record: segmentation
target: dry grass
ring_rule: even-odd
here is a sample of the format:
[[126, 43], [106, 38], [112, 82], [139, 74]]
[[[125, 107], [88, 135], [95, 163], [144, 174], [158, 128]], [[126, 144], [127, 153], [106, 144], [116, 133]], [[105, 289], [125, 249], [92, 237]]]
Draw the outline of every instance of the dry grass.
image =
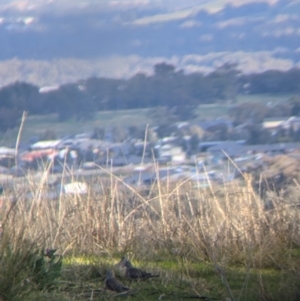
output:
[[[71, 256], [86, 256], [82, 264], [65, 265], [64, 280], [56, 293], [66, 288], [64, 281], [71, 281], [74, 285], [73, 292], [86, 289], [76, 285], [84, 280], [85, 275], [94, 275], [95, 266], [104, 271], [119, 254], [129, 254], [138, 263], [154, 263], [154, 268], [159, 269], [162, 275], [159, 285], [151, 283], [152, 290], [166, 296], [175, 290], [174, 285], [182, 285], [198, 296], [203, 292], [211, 292], [215, 289], [204, 279], [218, 279], [220, 285], [218, 291], [222, 295], [234, 300], [251, 300], [246, 293], [249, 279], [255, 279], [258, 288], [256, 292], [261, 300], [291, 300], [297, 293], [297, 287], [300, 282], [299, 270], [300, 266], [300, 212], [298, 204], [285, 203], [279, 198], [273, 200], [273, 210], [265, 210], [264, 203], [253, 190], [250, 179], [245, 178], [242, 185], [231, 184], [220, 187], [212, 186], [208, 189], [193, 188], [195, 184], [188, 181], [173, 183], [159, 181], [150, 188], [137, 190], [128, 186], [119, 178], [106, 171], [109, 177], [93, 179], [93, 188], [85, 195], [61, 195], [55, 200], [44, 199], [48, 192], [47, 179], [48, 175], [45, 169], [45, 173], [39, 182], [33, 181], [29, 176], [25, 179], [22, 191], [16, 188], [5, 196], [1, 211], [2, 235], [0, 242], [0, 259], [2, 268], [0, 274], [0, 296], [5, 300], [25, 300], [24, 282], [27, 278], [25, 267], [28, 253], [45, 247], [56, 248], [67, 258]], [[287, 299], [283, 298], [278, 292], [286, 291], [287, 286], [292, 287]], [[269, 268], [277, 274], [272, 278], [264, 274]], [[269, 287], [269, 279], [271, 284], [280, 279], [281, 286]], [[14, 281], [12, 285], [7, 283], [7, 272]], [[206, 276], [205, 267], [209, 267], [212, 274]], [[28, 291], [29, 300], [35, 300]], [[243, 269], [243, 274], [233, 269]], [[28, 191], [33, 196], [27, 199]], [[88, 284], [95, 288], [95, 282]], [[92, 262], [87, 262], [86, 258], [91, 258]], [[74, 298], [68, 295], [67, 301]], [[78, 266], [85, 266], [78, 271]], [[284, 279], [291, 279], [287, 284]], [[142, 300], [153, 300], [146, 297]], [[6, 290], [2, 289], [6, 282]], [[63, 300], [63, 294], [58, 299]], [[163, 265], [170, 261], [170, 265]], [[105, 300], [103, 296], [98, 300]]]

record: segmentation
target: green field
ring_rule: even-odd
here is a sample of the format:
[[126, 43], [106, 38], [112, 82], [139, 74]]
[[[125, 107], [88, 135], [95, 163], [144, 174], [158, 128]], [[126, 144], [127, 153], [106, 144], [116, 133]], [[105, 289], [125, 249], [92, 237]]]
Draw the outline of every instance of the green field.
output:
[[[91, 120], [81, 121], [73, 119], [63, 122], [57, 122], [57, 114], [53, 114], [44, 116], [27, 116], [22, 133], [22, 140], [25, 141], [32, 137], [41, 135], [48, 130], [52, 131], [59, 137], [69, 135], [79, 134], [87, 131], [91, 131], [97, 127], [102, 128], [118, 126], [123, 127], [135, 125], [145, 126], [152, 121], [148, 116], [148, 109], [141, 109], [137, 110], [131, 110], [113, 111], [97, 112]], [[2, 144], [6, 145], [7, 144], [11, 145], [15, 143], [18, 132], [19, 129], [15, 128], [2, 135]]]
[[[55, 114], [43, 116], [27, 116], [22, 133], [22, 140], [25, 141], [32, 137], [42, 135], [45, 131], [49, 130], [56, 134], [57, 137], [82, 133], [86, 131], [92, 131], [95, 127], [104, 128], [117, 126], [120, 127], [127, 127], [133, 125], [142, 126], [146, 127], [147, 124], [155, 125], [155, 121], [151, 119], [150, 113], [154, 109], [139, 109], [135, 110], [127, 110], [109, 111], [97, 112], [91, 120], [79, 121], [74, 119], [64, 122], [58, 122]], [[216, 104], [199, 105], [196, 120], [206, 120], [228, 116], [228, 111], [232, 106], [232, 104]], [[265, 104], [272, 103], [276, 103], [287, 100], [291, 95], [268, 95], [241, 95], [237, 97], [237, 103], [248, 101], [253, 102], [259, 102]], [[14, 145], [19, 129], [17, 128], [9, 131], [4, 134], [0, 135], [0, 139], [2, 145]]]
[[257, 95], [238, 95], [237, 100], [238, 103], [243, 102], [259, 102], [263, 104], [271, 104], [273, 105], [277, 103], [286, 101], [288, 99], [293, 95], [289, 94], [274, 94], [276, 95], [268, 94], [259, 94]]

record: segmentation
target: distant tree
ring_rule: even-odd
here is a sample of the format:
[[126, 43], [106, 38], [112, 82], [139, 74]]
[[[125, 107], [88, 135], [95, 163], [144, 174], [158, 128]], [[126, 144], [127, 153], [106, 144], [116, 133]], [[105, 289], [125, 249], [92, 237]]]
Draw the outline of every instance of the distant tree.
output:
[[[145, 133], [146, 129], [145, 126], [131, 125], [128, 129], [129, 136], [132, 138], [138, 139], [142, 139], [142, 141], [145, 137]], [[148, 136], [149, 134], [150, 129], [148, 127]]]
[[158, 138], [156, 131], [152, 128], [148, 128], [147, 137], [147, 141], [153, 144], [157, 142]]
[[74, 117], [79, 120], [86, 120], [92, 117], [96, 110], [96, 106], [93, 100], [83, 91], [76, 85], [72, 84], [68, 84], [62, 86], [57, 92], [57, 96], [54, 100], [56, 101], [55, 106], [58, 113], [59, 118], [60, 122]]
[[73, 117], [74, 116], [76, 111], [74, 103], [72, 103], [72, 99], [67, 95], [63, 92], [62, 92], [60, 96], [56, 100], [59, 102], [57, 103], [56, 104], [56, 108], [58, 115], [58, 120], [62, 122], [67, 120]]
[[186, 148], [190, 154], [194, 153], [199, 151], [199, 144], [203, 139], [205, 135], [205, 133], [202, 129], [202, 128], [196, 125], [193, 125], [188, 128], [188, 134], [190, 137], [190, 139], [185, 143], [187, 144], [187, 148]]
[[237, 64], [233, 63], [226, 63], [218, 68], [213, 72], [208, 75], [209, 82], [211, 81], [213, 96], [214, 100], [225, 100], [235, 102], [238, 90], [238, 78], [239, 72], [237, 68]]
[[189, 134], [192, 135], [196, 136], [199, 140], [203, 139], [205, 135], [205, 133], [201, 127], [196, 125], [192, 125], [189, 129]]
[[75, 115], [77, 120], [87, 120], [93, 118], [96, 111], [96, 106], [93, 100], [85, 95], [84, 93], [83, 96], [80, 100], [79, 98], [77, 104], [76, 108], [76, 112]]
[[207, 76], [202, 75], [204, 74], [198, 73], [193, 73], [185, 76], [183, 79], [184, 86], [186, 91], [188, 91], [189, 95], [196, 105], [202, 104], [211, 103], [215, 101], [213, 91], [213, 83], [211, 79]]
[[78, 119], [85, 119], [90, 118], [92, 113], [96, 110], [143, 108], [155, 107], [159, 106], [168, 108], [168, 115], [173, 115], [176, 120], [189, 120], [194, 118], [197, 106], [202, 103], [212, 103], [219, 100], [234, 101], [237, 88], [237, 78], [238, 72], [235, 64], [225, 64], [207, 76], [199, 73], [186, 75], [182, 70], [177, 71], [174, 65], [163, 62], [154, 65], [154, 76], [147, 76], [143, 73], [139, 73], [127, 80], [121, 80], [102, 78], [93, 78], [73, 84], [62, 85], [58, 90], [50, 92], [47, 96], [43, 96], [43, 101], [45, 104], [45, 111], [50, 112], [57, 111], [60, 120], [64, 120], [74, 117]]
[[17, 82], [6, 86], [0, 89], [0, 107], [13, 108], [16, 110], [24, 111], [29, 111], [29, 113], [34, 114], [39, 113], [42, 107], [43, 107], [40, 98], [37, 86], [22, 82]]
[[292, 113], [291, 106], [291, 105], [287, 103], [279, 103], [267, 108], [268, 110], [266, 114], [266, 117], [278, 117], [291, 116], [291, 111]]
[[137, 125], [131, 125], [131, 127], [130, 125], [128, 129], [129, 135], [130, 137], [134, 138], [138, 138], [140, 131], [140, 127]]
[[248, 127], [249, 135], [247, 142], [249, 144], [264, 144], [269, 143], [272, 139], [272, 138], [269, 132], [261, 127], [261, 125], [260, 125], [255, 124]]
[[248, 75], [243, 75], [239, 77], [239, 80], [241, 87], [247, 85], [247, 92], [251, 94], [266, 93], [299, 93], [300, 89], [300, 68], [293, 68], [287, 71], [273, 70], [268, 70], [262, 73], [255, 73]]
[[21, 111], [14, 108], [12, 108], [0, 107], [0, 131], [4, 132], [17, 126], [22, 115], [22, 113]]
[[40, 104], [38, 96], [38, 90], [35, 86], [28, 84], [20, 82], [16, 82], [16, 83], [6, 86], [0, 89], [0, 130], [5, 131], [8, 129], [14, 128], [19, 122], [23, 111], [28, 111], [33, 114], [39, 112], [39, 108]]
[[127, 129], [123, 128], [125, 127], [118, 126], [114, 126], [116, 127], [113, 127], [112, 131], [113, 137], [113, 141], [116, 142], [122, 142], [126, 139], [128, 138], [128, 134]]
[[291, 107], [291, 115], [294, 116], [299, 116], [300, 114], [300, 95], [296, 95], [294, 96], [289, 99], [288, 98], [288, 102]]
[[300, 139], [300, 129], [296, 130], [293, 132], [293, 140], [295, 141], [299, 141]]
[[168, 64], [164, 62], [163, 62], [155, 65], [154, 68], [155, 76], [160, 77], [169, 77], [173, 75], [174, 75], [175, 70], [175, 66], [171, 64]]
[[28, 114], [44, 114], [44, 104], [40, 95], [38, 87], [31, 84], [25, 83], [16, 83], [15, 86], [15, 90], [17, 94], [23, 98], [24, 98], [24, 102], [25, 106], [23, 109], [24, 111], [24, 109], [30, 113]]
[[126, 84], [125, 80], [105, 78], [99, 78], [93, 77], [79, 83], [85, 87], [85, 92], [90, 99], [96, 104], [97, 110], [112, 110], [117, 108], [119, 104], [118, 103], [120, 100], [120, 95], [123, 95]]
[[186, 121], [191, 120], [197, 117], [197, 108], [196, 106], [188, 105], [183, 105], [179, 106], [176, 106], [171, 109], [171, 112], [175, 117], [177, 121]]
[[105, 130], [106, 129], [97, 127], [94, 129], [94, 133], [92, 137], [93, 139], [104, 140], [105, 134]]
[[55, 131], [52, 129], [47, 129], [40, 135], [39, 139], [40, 137], [40, 140], [53, 140], [57, 139], [57, 135]]
[[248, 102], [244, 102], [238, 105], [237, 105], [229, 110], [229, 115], [233, 120], [236, 125], [238, 125], [244, 123], [260, 124], [263, 120], [267, 114], [268, 108], [267, 110], [266, 106], [260, 103]]
[[142, 108], [151, 107], [152, 105], [153, 92], [151, 88], [149, 79], [146, 75], [142, 73], [138, 73], [126, 82], [122, 91], [120, 91], [122, 101], [128, 109], [135, 108]]
[[169, 108], [165, 107], [160, 107], [160, 106], [150, 110], [149, 115], [153, 121], [153, 126], [169, 125], [177, 121], [177, 117], [174, 114]]

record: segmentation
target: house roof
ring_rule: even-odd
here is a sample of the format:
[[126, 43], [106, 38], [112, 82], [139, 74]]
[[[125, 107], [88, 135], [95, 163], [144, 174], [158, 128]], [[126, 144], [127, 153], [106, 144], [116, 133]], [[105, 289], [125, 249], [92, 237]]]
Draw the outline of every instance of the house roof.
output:
[[31, 145], [31, 149], [37, 150], [40, 149], [45, 149], [54, 148], [58, 146], [61, 142], [61, 140], [49, 140], [45, 141], [40, 141], [35, 143]]
[[22, 161], [26, 161], [31, 162], [36, 159], [37, 159], [49, 156], [51, 157], [59, 153], [57, 152], [59, 151], [52, 149], [47, 149], [43, 150], [38, 150], [34, 151], [26, 152], [22, 154], [21, 154], [20, 158]]
[[244, 155], [250, 152], [263, 153], [271, 152], [272, 153], [277, 152], [288, 151], [296, 149], [300, 149], [300, 143], [277, 143], [273, 144], [257, 145], [240, 145], [233, 142], [224, 142], [226, 143], [216, 145], [212, 147], [208, 148], [208, 152], [214, 153], [218, 152], [222, 152], [226, 153], [229, 157], [234, 157]]
[[201, 122], [198, 124], [202, 129], [207, 130], [211, 128], [225, 124], [227, 127], [228, 128], [232, 128], [232, 122], [230, 120], [222, 118], [218, 118], [214, 120], [205, 121]]
[[270, 117], [268, 118], [264, 118], [263, 122], [276, 121], [285, 121], [289, 118], [287, 117]]
[[238, 140], [236, 141], [211, 141], [203, 142], [199, 143], [199, 148], [204, 151], [209, 149], [213, 149], [213, 147], [217, 147], [219, 149], [221, 145], [222, 148], [227, 147], [231, 147], [231, 146], [235, 147], [238, 145], [242, 145], [246, 143], [246, 140]]
[[0, 156], [14, 156], [15, 154], [15, 149], [11, 148], [4, 147], [0, 147]]

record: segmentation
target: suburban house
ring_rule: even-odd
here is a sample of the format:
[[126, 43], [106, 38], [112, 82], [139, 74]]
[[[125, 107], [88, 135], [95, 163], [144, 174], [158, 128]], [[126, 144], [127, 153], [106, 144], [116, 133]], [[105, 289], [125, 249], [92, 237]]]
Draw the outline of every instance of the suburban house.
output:
[[265, 118], [262, 123], [263, 128], [268, 130], [272, 130], [277, 129], [283, 125], [283, 124], [287, 119], [288, 118], [280, 117], [281, 118], [276, 117], [274, 118]]
[[207, 149], [208, 156], [215, 162], [219, 162], [221, 160], [230, 158], [233, 159], [249, 155], [266, 154], [270, 156], [292, 152], [300, 148], [300, 143], [280, 143], [260, 145], [244, 145], [238, 144], [234, 142], [224, 142], [223, 144], [219, 144], [211, 147]]
[[53, 157], [58, 154], [58, 151], [54, 149], [43, 149], [39, 150], [32, 150], [34, 151], [25, 152], [20, 155], [20, 159], [22, 162], [26, 162], [29, 164], [33, 163], [34, 161], [41, 160], [45, 159], [46, 160]]
[[232, 129], [233, 127], [232, 121], [229, 120], [224, 118], [218, 118], [214, 120], [203, 121], [197, 124], [203, 131], [212, 132], [218, 131], [222, 129]]
[[39, 141], [35, 143], [34, 143], [30, 146], [30, 150], [40, 150], [51, 149], [55, 149], [61, 144], [62, 140], [48, 140], [46, 141]]
[[15, 149], [11, 148], [4, 147], [0, 147], [0, 164], [1, 166], [10, 168], [11, 167], [15, 164]]
[[279, 129], [283, 129], [287, 130], [292, 129], [297, 132], [300, 128], [300, 117], [294, 116], [290, 116], [292, 117], [278, 118], [265, 118], [262, 124], [264, 129], [266, 129], [272, 131]]
[[172, 162], [173, 163], [180, 163], [185, 161], [186, 159], [186, 154], [183, 150], [182, 147], [173, 145], [171, 144], [166, 144], [158, 147], [156, 147], [158, 155], [158, 161], [162, 163]]
[[246, 144], [246, 140], [238, 140], [236, 141], [214, 141], [200, 142], [198, 147], [200, 152], [206, 152], [209, 148], [221, 146], [223, 148], [226, 146], [230, 146], [235, 147], [237, 146]]
[[299, 117], [294, 116], [290, 117], [285, 121], [284, 122], [282, 125], [283, 128], [288, 129], [293, 129], [294, 131], [298, 131], [300, 128], [300, 117]]

